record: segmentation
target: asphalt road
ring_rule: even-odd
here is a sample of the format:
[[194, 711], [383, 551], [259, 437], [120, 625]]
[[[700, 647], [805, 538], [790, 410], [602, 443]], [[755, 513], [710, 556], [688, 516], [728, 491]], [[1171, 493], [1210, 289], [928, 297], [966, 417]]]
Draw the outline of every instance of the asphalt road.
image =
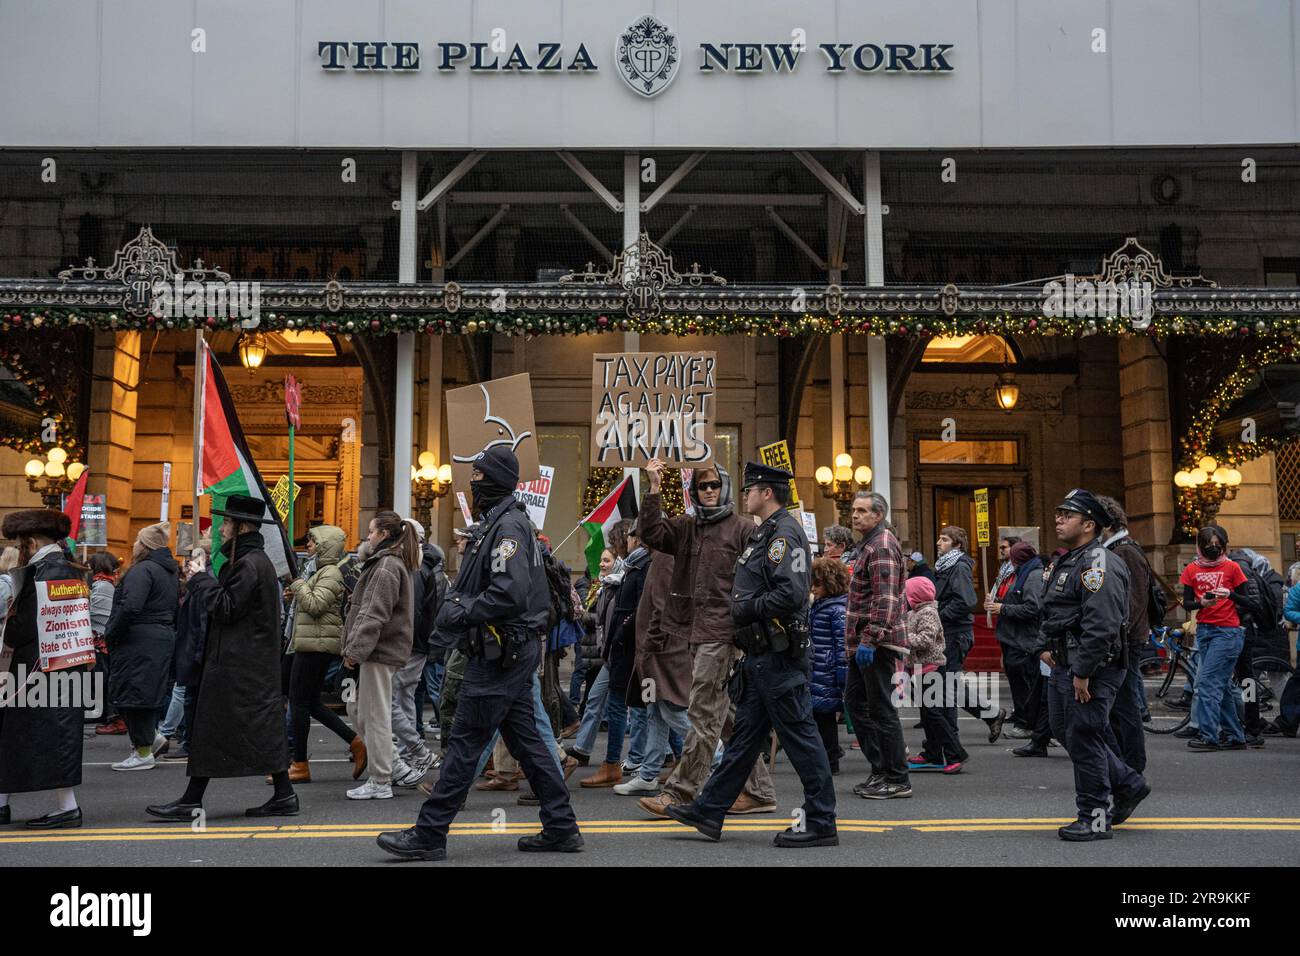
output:
[[[517, 836], [537, 830], [537, 809], [516, 805], [516, 794], [472, 792], [452, 831], [447, 862], [440, 864], [400, 864], [374, 846], [377, 832], [411, 825], [423, 797], [417, 790], [399, 790], [393, 800], [359, 802], [346, 799], [343, 792], [353, 785], [341, 742], [313, 723], [313, 783], [299, 786], [302, 814], [270, 823], [244, 818], [242, 809], [264, 802], [270, 791], [261, 778], [215, 780], [207, 791], [207, 831], [195, 834], [187, 825], [154, 821], [143, 812], [146, 804], [176, 799], [185, 787], [184, 764], [162, 763], [151, 771], [118, 774], [109, 768], [127, 752], [126, 737], [88, 737], [79, 800], [86, 816], [83, 829], [42, 833], [25, 830], [19, 822], [49, 810], [47, 794], [13, 796], [14, 825], [0, 829], [0, 866], [94, 865], [343, 866], [366, 865], [763, 865], [835, 864], [988, 865], [1248, 866], [1300, 864], [1300, 739], [1270, 738], [1262, 751], [1200, 753], [1188, 751], [1181, 739], [1148, 736], [1151, 797], [1109, 843], [1065, 844], [1053, 831], [1074, 816], [1071, 763], [1059, 748], [1046, 760], [1013, 757], [1016, 739], [987, 744], [983, 725], [964, 715], [961, 727], [971, 759], [961, 775], [914, 774], [912, 799], [863, 801], [851, 789], [867, 775], [865, 759], [852, 749], [836, 782], [841, 843], [837, 848], [780, 851], [770, 846], [773, 833], [787, 826], [802, 792], [789, 763], [779, 756], [774, 776], [780, 806], [778, 814], [729, 818], [722, 842], [716, 845], [671, 821], [648, 819], [634, 799], [577, 785], [592, 769], [579, 769], [569, 781], [574, 803], [587, 842], [583, 854], [523, 855], [514, 848]], [[912, 712], [904, 712], [904, 728], [913, 753], [920, 748]]]

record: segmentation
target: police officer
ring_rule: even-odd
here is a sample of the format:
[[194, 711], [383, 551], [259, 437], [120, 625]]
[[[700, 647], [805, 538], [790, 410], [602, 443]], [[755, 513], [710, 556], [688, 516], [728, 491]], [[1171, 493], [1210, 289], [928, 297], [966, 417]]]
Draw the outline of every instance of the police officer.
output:
[[402, 859], [445, 860], [447, 832], [473, 781], [477, 762], [498, 727], [508, 748], [517, 759], [540, 802], [541, 833], [518, 840], [520, 851], [578, 851], [583, 844], [564, 780], [546, 742], [536, 732], [531, 680], [539, 665], [549, 610], [549, 591], [539, 544], [523, 505], [513, 497], [520, 469], [511, 450], [498, 445], [479, 454], [471, 475], [471, 490], [480, 525], [465, 548], [463, 565], [438, 614], [431, 645], [450, 646], [457, 641], [468, 657], [442, 773], [421, 810], [415, 827], [379, 834], [378, 846]]
[[1125, 627], [1128, 609], [1129, 574], [1126, 565], [1104, 548], [1099, 534], [1109, 523], [1108, 514], [1095, 496], [1084, 489], [1071, 490], [1055, 512], [1056, 533], [1068, 551], [1055, 562], [1045, 587], [1040, 628], [1040, 658], [1052, 668], [1048, 686], [1048, 707], [1053, 736], [1062, 741], [1073, 763], [1078, 819], [1057, 831], [1063, 840], [1079, 842], [1112, 838], [1111, 825], [1124, 822], [1151, 791], [1143, 776], [1123, 762], [1109, 743], [1109, 714], [1126, 675]]
[[790, 495], [791, 473], [760, 464], [746, 463], [743, 484], [745, 509], [760, 519], [736, 565], [731, 602], [737, 644], [746, 654], [740, 664], [744, 686], [736, 710], [733, 733], [718, 767], [692, 802], [667, 806], [667, 815], [694, 828], [716, 843], [720, 838], [725, 814], [740, 794], [751, 770], [774, 729], [804, 786], [803, 816], [773, 840], [777, 847], [837, 846], [834, 791], [828, 758], [813, 717], [809, 685], [811, 669], [808, 645], [809, 562], [807, 540], [800, 522], [785, 507]]

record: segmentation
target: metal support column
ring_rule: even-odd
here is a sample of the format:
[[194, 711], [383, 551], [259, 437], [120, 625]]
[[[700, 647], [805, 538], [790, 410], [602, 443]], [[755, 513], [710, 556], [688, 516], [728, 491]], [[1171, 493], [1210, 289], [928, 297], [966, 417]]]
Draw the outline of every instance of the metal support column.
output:
[[[403, 517], [411, 514], [411, 476], [414, 408], [414, 333], [405, 333], [398, 336], [397, 345], [394, 422], [393, 489], [393, 509]], [[399, 283], [412, 284], [416, 281], [417, 224], [417, 197], [418, 159], [415, 150], [403, 150], [401, 158], [401, 183], [399, 223]]]
[[[886, 344], [882, 336], [871, 336], [868, 341], [870, 464], [873, 474], [872, 488], [887, 498], [891, 498]], [[864, 156], [864, 170], [866, 282], [870, 287], [884, 286], [883, 229], [879, 152], [865, 151]]]

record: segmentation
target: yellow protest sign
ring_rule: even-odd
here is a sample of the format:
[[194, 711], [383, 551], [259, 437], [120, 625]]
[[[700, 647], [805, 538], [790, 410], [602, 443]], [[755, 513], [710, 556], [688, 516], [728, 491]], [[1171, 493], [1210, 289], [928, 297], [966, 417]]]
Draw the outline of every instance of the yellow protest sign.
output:
[[977, 545], [986, 546], [991, 543], [989, 515], [989, 500], [987, 488], [975, 489], [974, 493], [976, 509], [976, 529]]
[[[782, 440], [758, 448], [761, 462], [770, 467], [780, 468], [794, 475], [794, 469], [786, 441]], [[794, 478], [790, 480], [791, 497], [787, 506], [788, 510], [801, 511], [800, 503]]]
[[[274, 506], [282, 521], [287, 520], [289, 505], [289, 480], [287, 475], [282, 475], [271, 490], [271, 496]], [[293, 497], [295, 501], [301, 491], [301, 486], [294, 482], [293, 487]]]

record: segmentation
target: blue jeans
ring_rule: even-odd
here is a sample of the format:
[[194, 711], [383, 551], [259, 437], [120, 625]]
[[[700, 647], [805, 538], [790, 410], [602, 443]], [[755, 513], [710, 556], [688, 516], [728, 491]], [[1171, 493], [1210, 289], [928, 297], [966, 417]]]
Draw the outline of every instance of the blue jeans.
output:
[[587, 705], [572, 750], [589, 757], [593, 752], [601, 721], [605, 713], [609, 692], [609, 671], [607, 666], [602, 666], [590, 689]]
[[[532, 676], [532, 689], [534, 720], [536, 730], [544, 743], [546, 743], [556, 762], [562, 768], [561, 758], [556, 752], [555, 742], [557, 736], [552, 726], [541, 698], [541, 685], [538, 676], [535, 672]], [[480, 757], [475, 772], [475, 778], [481, 776], [500, 735], [500, 730], [496, 729]]]
[[587, 669], [581, 650], [581, 643], [573, 645], [574, 657], [574, 666], [569, 689], [569, 700], [575, 709], [580, 705], [582, 698], [582, 688]]
[[606, 762], [622, 762], [623, 743], [628, 724], [629, 710], [638, 710], [627, 707], [625, 698], [621, 695], [610, 692], [607, 685], [605, 716], [607, 726], [607, 745]]
[[427, 661], [423, 671], [422, 679], [417, 686], [414, 698], [414, 704], [417, 728], [423, 731], [424, 727], [423, 714], [425, 702], [428, 702], [435, 714], [440, 704], [440, 691], [445, 666], [441, 662]]
[[1211, 625], [1197, 625], [1196, 642], [1201, 658], [1195, 681], [1192, 708], [1192, 722], [1204, 740], [1217, 743], [1221, 732], [1233, 741], [1244, 742], [1245, 734], [1238, 708], [1239, 690], [1233, 678], [1233, 670], [1244, 645], [1244, 630], [1240, 627], [1226, 627]]
[[687, 734], [691, 728], [687, 713], [687, 709], [661, 701], [647, 703], [645, 708], [647, 733], [644, 755], [640, 762], [639, 776], [646, 781], [655, 781], [672, 746], [672, 736]]
[[630, 740], [627, 762], [631, 766], [640, 766], [645, 756], [649, 731], [648, 722], [648, 712], [646, 707], [629, 707], [628, 712], [628, 724]]
[[173, 686], [164, 719], [157, 732], [167, 738], [175, 737], [183, 726], [184, 722], [185, 688], [177, 682]]

